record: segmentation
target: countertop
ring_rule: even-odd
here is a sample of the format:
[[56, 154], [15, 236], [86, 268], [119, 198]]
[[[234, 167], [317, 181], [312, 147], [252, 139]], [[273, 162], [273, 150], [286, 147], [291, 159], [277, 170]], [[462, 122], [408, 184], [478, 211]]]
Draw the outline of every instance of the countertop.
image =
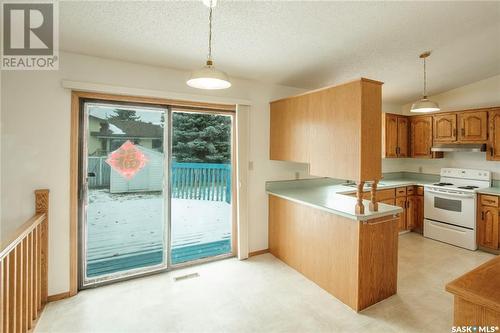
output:
[[490, 194], [500, 196], [500, 187], [492, 187], [488, 188], [484, 188], [476, 190], [477, 193], [484, 194]]
[[[326, 178], [319, 178], [319, 179], [267, 182], [266, 187], [267, 193], [289, 200], [310, 206], [355, 220], [362, 221], [368, 220], [379, 217], [397, 214], [403, 212], [403, 209], [397, 206], [379, 203], [379, 209], [376, 213], [369, 210], [369, 200], [362, 200], [365, 207], [365, 214], [355, 214], [356, 197], [344, 195], [356, 192], [356, 187], [342, 185], [343, 181]], [[377, 189], [385, 189], [394, 188], [402, 186], [421, 185], [432, 183], [431, 181], [408, 179], [392, 179], [388, 180], [382, 180]]]
[[500, 257], [497, 257], [463, 275], [457, 279], [451, 282], [446, 285], [446, 290], [470, 302], [486, 307], [495, 311], [500, 312]]
[[[352, 186], [344, 186], [344, 181], [327, 178], [318, 178], [314, 179], [306, 179], [286, 181], [279, 181], [267, 182], [266, 187], [267, 193], [293, 201], [307, 205], [356, 220], [361, 221], [383, 216], [400, 213], [402, 209], [396, 206], [379, 203], [379, 212], [370, 212], [368, 208], [369, 204], [369, 200], [364, 200], [365, 214], [361, 215], [355, 213], [356, 198], [344, 194], [356, 193], [356, 188]], [[394, 178], [381, 180], [377, 188], [380, 189], [389, 189], [404, 186], [419, 185], [423, 186], [437, 182], [439, 178], [435, 179], [427, 177], [413, 177], [411, 178]], [[490, 194], [500, 196], [500, 187], [496, 186], [476, 190], [477, 193]], [[365, 188], [364, 191], [369, 191], [369, 188]]]

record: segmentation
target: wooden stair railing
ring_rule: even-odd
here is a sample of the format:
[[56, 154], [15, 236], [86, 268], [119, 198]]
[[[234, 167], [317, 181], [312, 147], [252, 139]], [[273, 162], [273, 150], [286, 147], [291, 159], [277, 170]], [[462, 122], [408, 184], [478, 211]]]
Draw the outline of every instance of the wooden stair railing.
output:
[[47, 302], [48, 280], [48, 225], [49, 189], [35, 190], [35, 204], [36, 208], [35, 215], [17, 229], [11, 238], [1, 244], [0, 251], [0, 333], [21, 333], [30, 331], [34, 326], [43, 308]]

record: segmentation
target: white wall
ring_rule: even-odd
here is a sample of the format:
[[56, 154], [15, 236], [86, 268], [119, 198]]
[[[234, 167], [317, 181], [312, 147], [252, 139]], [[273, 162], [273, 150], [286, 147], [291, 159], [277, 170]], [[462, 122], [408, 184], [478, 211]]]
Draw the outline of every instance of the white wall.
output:
[[267, 248], [267, 197], [265, 193], [265, 180], [292, 179], [296, 171], [307, 174], [306, 165], [274, 162], [268, 160], [269, 134], [269, 101], [301, 92], [297, 89], [250, 81], [233, 79], [233, 88], [224, 91], [206, 92], [187, 87], [184, 82], [189, 73], [173, 70], [68, 53], [61, 53], [60, 71], [7, 71], [2, 73], [1, 84], [1, 122], [3, 126], [1, 134], [1, 208], [1, 234], [6, 235], [32, 215], [34, 211], [33, 190], [39, 188], [50, 188], [50, 198], [49, 295], [69, 291], [69, 187], [70, 91], [61, 87], [61, 79], [107, 84], [126, 87], [194, 94], [205, 94], [230, 98], [251, 100], [250, 133], [250, 152], [249, 160], [253, 162], [253, 170], [249, 170], [249, 250], [253, 251]]
[[[500, 106], [500, 75], [489, 78], [436, 95], [428, 97], [431, 99], [438, 102], [442, 111], [450, 111], [486, 107]], [[384, 172], [389, 172], [394, 169], [393, 166], [398, 165], [401, 171], [419, 172], [419, 167], [421, 167], [423, 173], [439, 174], [441, 167], [451, 167], [481, 169], [493, 171], [493, 179], [500, 179], [500, 162], [486, 161], [485, 153], [445, 153], [444, 158], [432, 160], [418, 159], [401, 159], [396, 162], [388, 159], [383, 160]], [[410, 115], [411, 103], [402, 106], [402, 113]]]

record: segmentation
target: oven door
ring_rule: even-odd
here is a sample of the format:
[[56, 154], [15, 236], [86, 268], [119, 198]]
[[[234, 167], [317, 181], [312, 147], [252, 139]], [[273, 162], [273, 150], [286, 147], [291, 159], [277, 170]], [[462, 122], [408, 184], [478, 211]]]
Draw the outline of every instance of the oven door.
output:
[[426, 219], [442, 222], [471, 229], [475, 229], [476, 222], [475, 213], [475, 193], [456, 193], [444, 192], [430, 188], [425, 188], [424, 205], [424, 215]]

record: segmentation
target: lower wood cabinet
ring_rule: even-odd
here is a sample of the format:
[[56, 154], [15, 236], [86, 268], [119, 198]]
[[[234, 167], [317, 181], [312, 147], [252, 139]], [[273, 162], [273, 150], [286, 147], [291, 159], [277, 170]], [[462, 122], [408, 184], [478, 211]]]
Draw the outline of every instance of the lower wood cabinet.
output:
[[423, 192], [422, 195], [416, 195], [415, 198], [415, 225], [413, 229], [415, 231], [421, 233], [423, 233], [423, 229], [424, 211], [424, 201]]
[[407, 218], [407, 201], [406, 197], [397, 197], [395, 200], [395, 205], [400, 207], [404, 210], [402, 214], [400, 214], [399, 225], [399, 230], [402, 231], [406, 230], [407, 228], [406, 222]]
[[499, 210], [498, 205], [499, 201], [497, 196], [486, 195], [480, 194], [478, 200], [478, 207], [477, 230], [477, 241], [479, 246], [491, 249], [498, 250], [500, 246], [499, 239], [500, 239], [499, 216]]
[[[377, 202], [401, 207], [404, 211], [400, 214], [399, 223], [399, 231], [403, 231], [410, 230], [422, 233], [423, 227], [424, 209], [423, 190], [423, 186], [404, 186], [396, 188], [377, 190], [376, 197]], [[371, 193], [368, 191], [363, 193], [363, 199], [368, 200], [371, 198]], [[354, 196], [357, 194], [353, 193], [348, 195]]]

